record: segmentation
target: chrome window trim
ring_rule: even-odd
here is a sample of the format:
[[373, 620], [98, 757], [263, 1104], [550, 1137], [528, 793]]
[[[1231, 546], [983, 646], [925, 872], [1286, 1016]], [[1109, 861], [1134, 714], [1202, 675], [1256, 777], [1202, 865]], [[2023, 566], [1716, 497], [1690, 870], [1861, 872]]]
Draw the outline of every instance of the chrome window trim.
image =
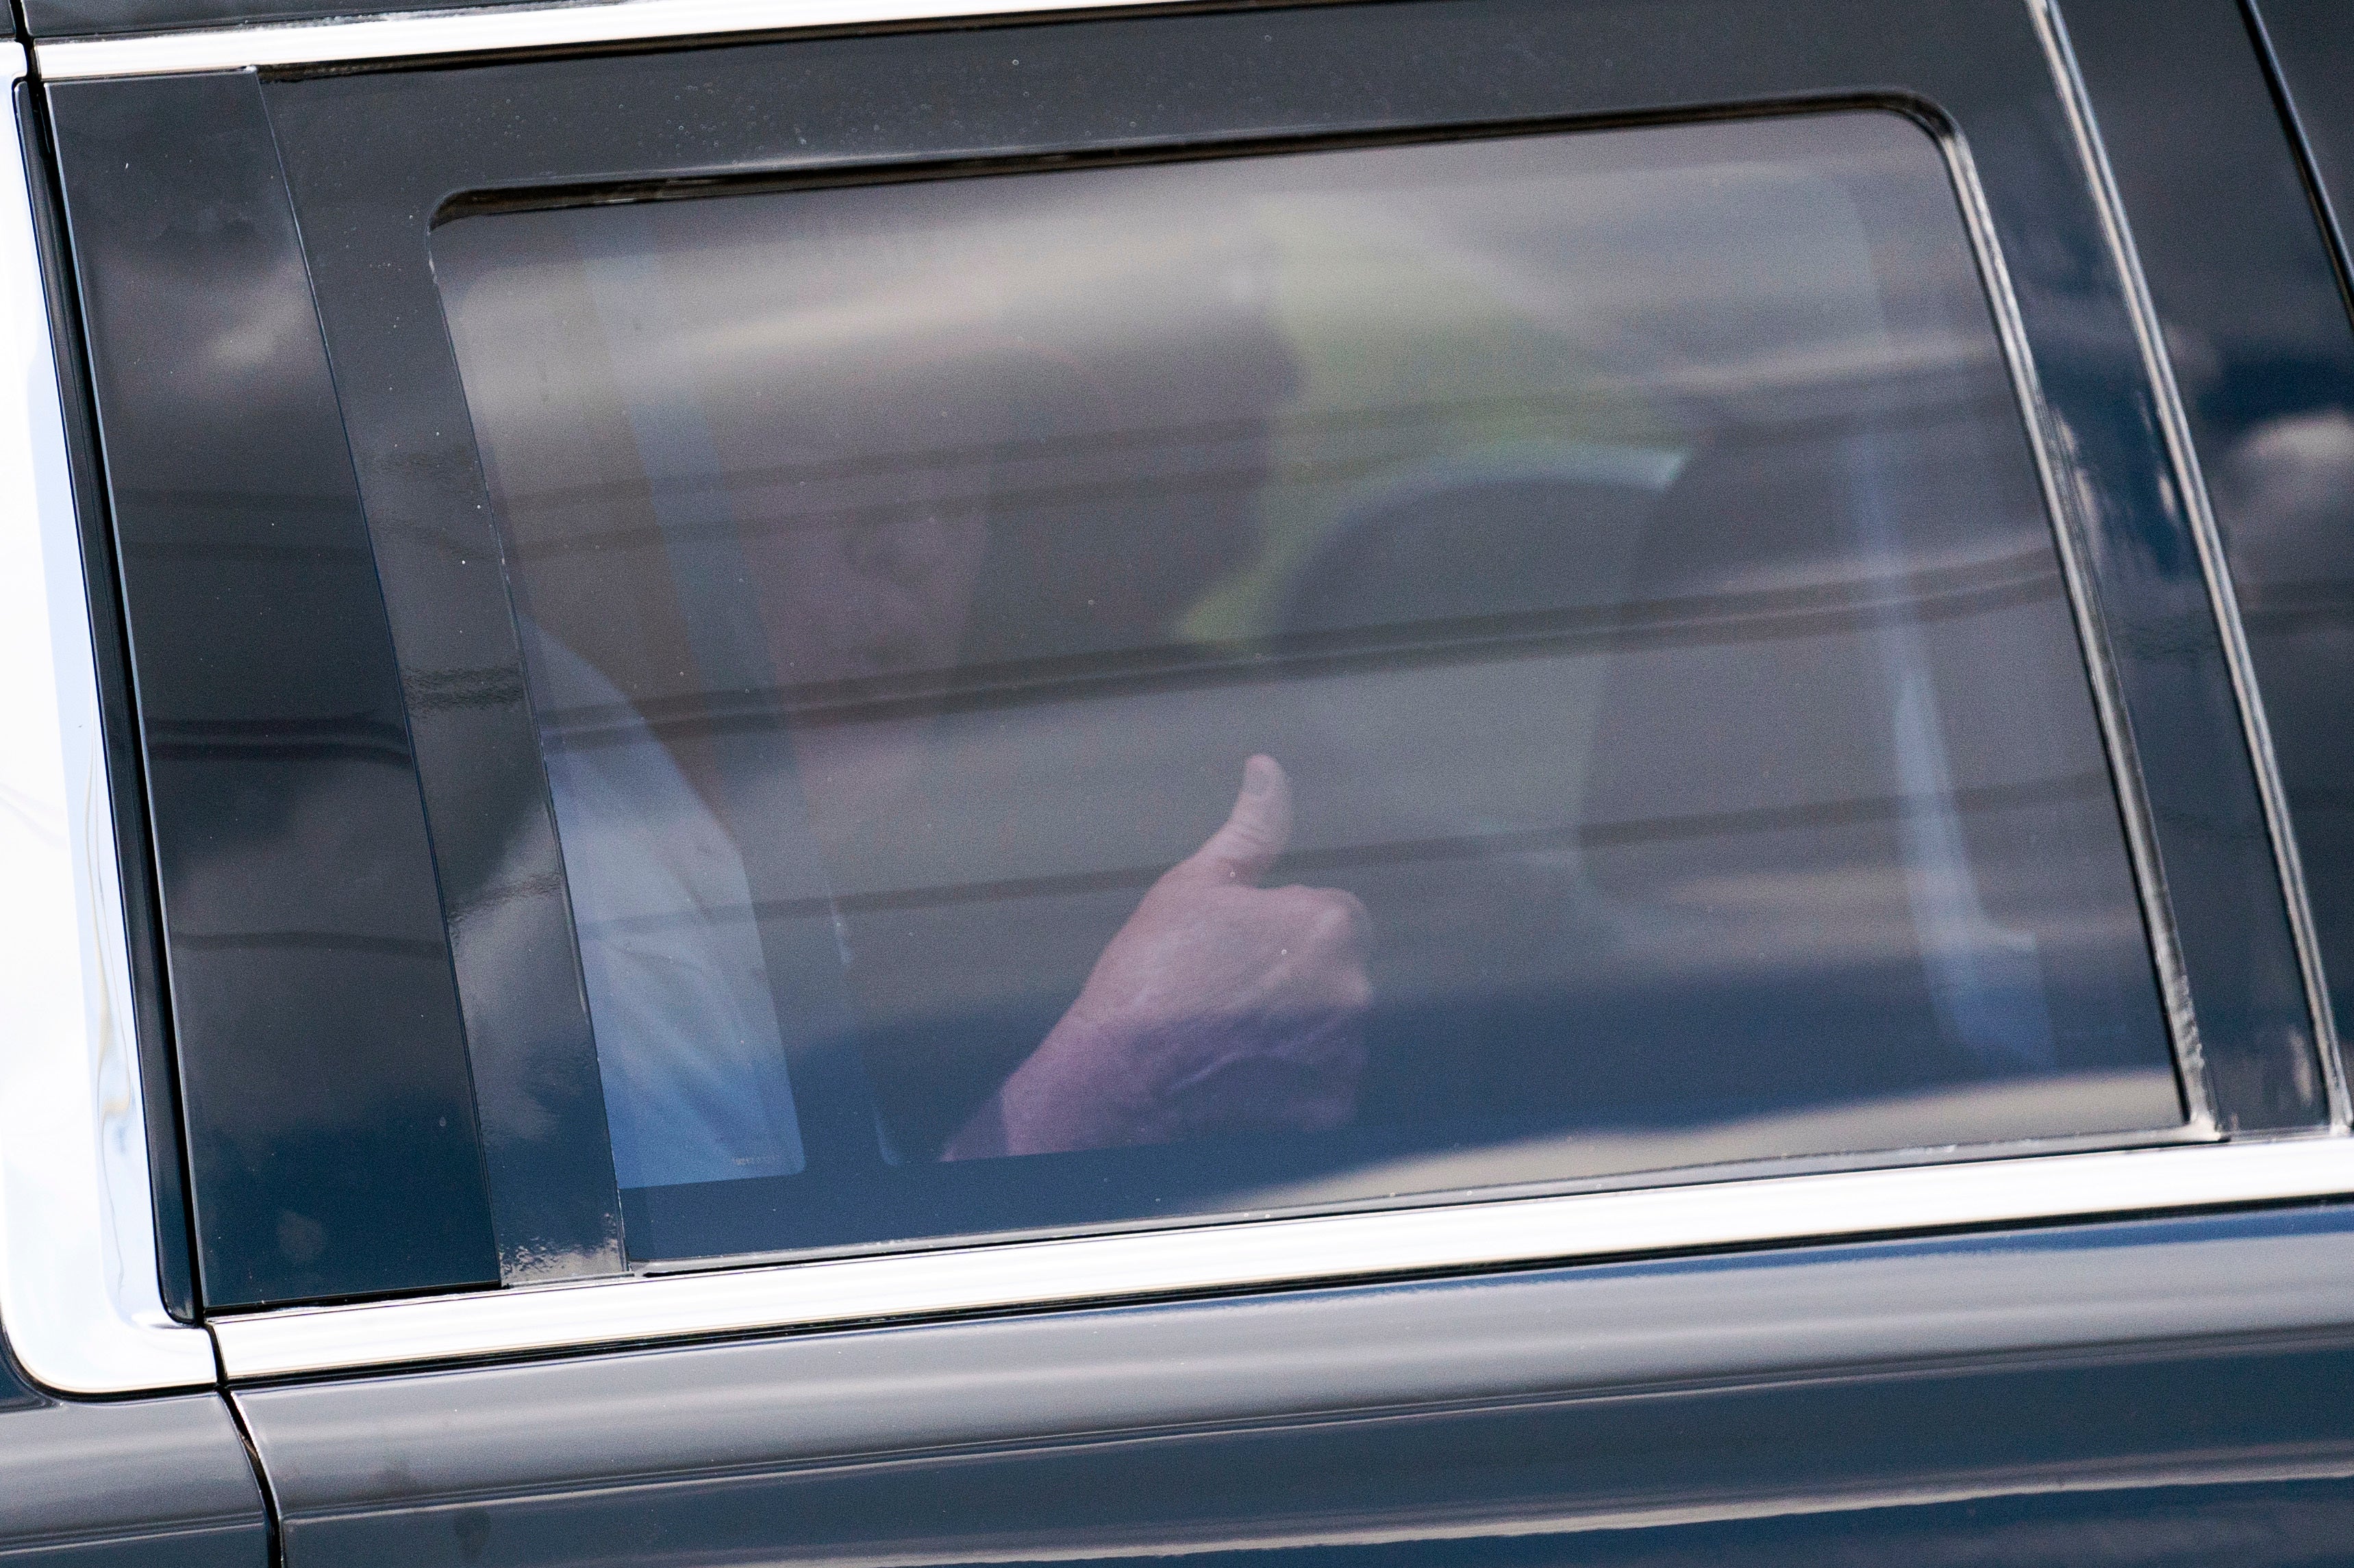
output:
[[1272, 1221], [544, 1286], [338, 1307], [292, 1308], [217, 1318], [212, 1324], [228, 1377], [250, 1381], [754, 1332], [810, 1330], [901, 1319], [1235, 1290], [1371, 1280], [1476, 1269], [1744, 1247], [1769, 1243], [1904, 1234], [2354, 1195], [2354, 1137], [2324, 1134], [2267, 1141], [2192, 1145], [1806, 1175]]
[[204, 28], [155, 34], [36, 42], [33, 56], [45, 79], [135, 76], [216, 70], [313, 67], [588, 46], [864, 26], [917, 21], [1020, 16], [1086, 10], [1123, 10], [1169, 0], [588, 0], [579, 3], [365, 16], [315, 21]]
[[[27, 152], [12, 128], [0, 153], [0, 277], [9, 369], [0, 390], [0, 863], [9, 873], [0, 906], [0, 1324], [20, 1365], [39, 1383], [60, 1393], [95, 1394], [210, 1385], [218, 1374], [208, 1335], [171, 1320], [161, 1299], [124, 918], [100, 720], [100, 695], [56, 366], [32, 220]], [[0, 60], [10, 99], [27, 69], [23, 49], [10, 42]]]
[[[2090, 99], [2055, 0], [2029, 0], [2094, 195], [2114, 264], [2122, 279], [2146, 377], [2153, 390], [2173, 481], [2197, 547], [2238, 709], [2298, 962], [2331, 1121], [2342, 1128], [2354, 1120], [2354, 1099], [2328, 995], [2320, 946], [2279, 765], [2233, 583], [2157, 309], [2131, 236], [2130, 225], [2095, 121]], [[2186, 1085], [2200, 1075], [2190, 1069], [2196, 1057], [2186, 1060]]]

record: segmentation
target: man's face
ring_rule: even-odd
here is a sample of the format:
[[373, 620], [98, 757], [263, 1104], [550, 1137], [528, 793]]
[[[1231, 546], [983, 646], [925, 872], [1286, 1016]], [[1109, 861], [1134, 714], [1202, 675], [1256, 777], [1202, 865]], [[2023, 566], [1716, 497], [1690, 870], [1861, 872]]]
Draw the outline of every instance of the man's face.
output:
[[[779, 684], [789, 687], [945, 670], [956, 661], [981, 565], [986, 525], [981, 507], [930, 500], [849, 522], [790, 523], [746, 540], [747, 561], [756, 578]], [[907, 715], [795, 726], [795, 750], [816, 830], [833, 850], [880, 831], [893, 819], [890, 806], [920, 775], [929, 720], [919, 710]]]
[[986, 525], [978, 506], [909, 506], [881, 520], [782, 526], [754, 543], [747, 552], [759, 584], [780, 684], [791, 686], [942, 669], [955, 662], [980, 567]]

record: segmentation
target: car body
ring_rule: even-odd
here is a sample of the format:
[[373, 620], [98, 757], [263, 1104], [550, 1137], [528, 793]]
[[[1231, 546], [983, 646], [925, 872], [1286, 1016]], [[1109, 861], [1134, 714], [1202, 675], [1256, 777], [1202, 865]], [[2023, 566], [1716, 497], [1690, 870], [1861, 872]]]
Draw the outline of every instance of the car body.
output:
[[[2354, 1540], [2354, 1108], [2339, 1042], [2354, 983], [2354, 802], [2338, 675], [2354, 660], [2354, 15], [2321, 0], [1331, 0], [1331, 4], [1037, 6], [666, 0], [348, 15], [237, 0], [24, 0], [14, 102], [25, 200], [5, 202], [9, 921], [0, 991], [0, 1555], [26, 1563], [2342, 1562]], [[1177, 253], [1226, 213], [1390, 189], [1400, 214], [1488, 212], [1460, 194], [1573, 166], [1594, 230], [1672, 257], [1612, 191], [1696, 191], [1691, 320], [1814, 253], [1757, 250], [1786, 220], [1910, 256], [1937, 228], [1969, 348], [1933, 367], [1992, 408], [2041, 577], [1968, 581], [1945, 609], [1775, 599], [1793, 618], [1729, 667], [1808, 639], [1935, 665], [1966, 774], [2041, 712], [2033, 627], [2057, 628], [2071, 756], [2097, 777], [2018, 851], [2153, 978], [2098, 1086], [2164, 1084], [2153, 1124], [2027, 1097], [1923, 1101], [1930, 1122], [1880, 1135], [1747, 1089], [1707, 1113], [1713, 1152], [1428, 1173], [1479, 1142], [1221, 1145], [1221, 1169], [1166, 1139], [1132, 1187], [1107, 1144], [990, 1168], [1085, 1172], [1035, 1188], [966, 1163], [951, 1117], [845, 1088], [838, 1043], [785, 1045], [801, 1129], [761, 1157], [803, 1184], [878, 1136], [840, 1210], [665, 1197], [693, 1184], [635, 1180], [592, 946], [597, 821], [567, 782], [541, 638], [588, 646], [631, 579], [562, 599], [567, 559], [519, 521], [541, 462], [556, 483], [629, 447], [620, 507], [650, 508], [709, 668], [739, 569], [681, 565], [716, 535], [663, 457], [727, 445], [647, 410], [623, 345], [665, 334], [621, 307], [692, 279], [725, 320], [739, 294], [714, 256], [771, 258], [758, 279], [879, 276], [917, 256], [842, 360], [780, 358], [848, 410], [843, 437], [911, 419], [893, 335], [926, 334], [984, 243], [941, 236], [1042, 212], [1087, 250], [1105, 210]], [[1706, 346], [1643, 350], [1676, 372], [1654, 406], [1737, 410], [1712, 445], [1658, 458], [1665, 437], [1480, 449], [1441, 471], [1456, 511], [1397, 525], [1422, 492], [1349, 502], [1424, 587], [1515, 485], [1735, 490], [1777, 470], [1704, 467], [1819, 384], [1772, 368], [1743, 395]], [[1910, 735], [1919, 690], [1856, 698], [1895, 734], [1888, 862], [1928, 978], [1919, 1005], [1962, 1033], [2033, 1029], [1984, 999], [2036, 948], [1922, 865], [1988, 865], [1982, 821]], [[1204, 634], [991, 655], [990, 679], [1141, 702], [1465, 658], [1299, 609]], [[1693, 723], [1658, 685], [1595, 701], [1596, 753], [1657, 762], [1608, 788], [1679, 800], [1713, 757], [1772, 757], [1730, 707]], [[1155, 338], [1137, 383], [1067, 372], [1050, 309], [982, 389], [1045, 387], [1041, 429], [1197, 376], [1248, 425], [1240, 381]], [[763, 893], [747, 860], [769, 968], [887, 947], [893, 889]], [[1298, 286], [1282, 245], [1123, 306], [1257, 344]], [[1697, 600], [1682, 577], [1603, 607], [1480, 599], [1460, 639], [1610, 636]], [[1108, 898], [1113, 922], [1201, 836], [1168, 826], [1147, 870], [1055, 863], [1025, 838], [1019, 898]], [[1212, 513], [1150, 514], [1165, 532], [1044, 572], [1108, 593], [1161, 569]], [[1863, 496], [1897, 373], [1817, 420]], [[1639, 992], [1629, 1081], [1669, 1074], [1668, 1018], [1699, 980]], [[500, 379], [587, 320], [616, 369]], [[1779, 890], [1757, 929], [1806, 944], [1846, 907]], [[971, 871], [982, 913], [904, 972], [993, 927], [1049, 933]], [[832, 671], [820, 701], [916, 702], [897, 670]], [[1807, 159], [1863, 168], [1847, 208], [1786, 174]], [[1697, 927], [1624, 914], [1614, 940], [1690, 950]], [[1540, 919], [1478, 882], [1447, 919]], [[1047, 699], [957, 689], [937, 710], [999, 715]], [[1190, 494], [1187, 474], [1121, 456], [1106, 473]], [[1289, 323], [1291, 397], [1331, 343]], [[1088, 299], [1110, 262], [1055, 274], [1046, 304]], [[992, 438], [991, 476], [1044, 459], [1020, 432]], [[1151, 708], [1103, 749], [1139, 754], [1177, 707]]]

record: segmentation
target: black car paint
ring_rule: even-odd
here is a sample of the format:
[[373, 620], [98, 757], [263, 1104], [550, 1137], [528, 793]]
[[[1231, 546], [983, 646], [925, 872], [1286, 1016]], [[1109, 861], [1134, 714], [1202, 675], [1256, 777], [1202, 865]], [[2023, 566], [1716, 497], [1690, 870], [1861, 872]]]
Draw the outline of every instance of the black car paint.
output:
[[169, 1563], [175, 1568], [262, 1568], [270, 1559], [270, 1528], [247, 1447], [222, 1397], [210, 1392], [138, 1401], [67, 1401], [44, 1394], [15, 1369], [0, 1345], [0, 1560], [16, 1568], [124, 1568]]
[[[2322, 1208], [1819, 1248], [829, 1334], [249, 1390], [237, 1395], [285, 1512], [287, 1563], [1093, 1560], [1166, 1553], [1376, 1563], [1567, 1562], [2319, 1563], [2345, 1561], [2353, 1533], [2354, 1210]], [[2188, 340], [2172, 344], [2203, 458], [2266, 409], [2337, 407], [2344, 390], [2276, 357], [2232, 313], [2276, 291], [2310, 299], [2318, 228], [2279, 192], [2293, 152], [2246, 90], [2254, 63], [2229, 0], [2177, 0], [2156, 23], [2148, 6], [2072, 0], [2066, 9], [2158, 310], [2223, 344], [2222, 394], [2192, 376]], [[217, 1395], [114, 1403], [58, 1401], [0, 1381], [0, 1549], [80, 1562], [263, 1562], [260, 1494]], [[2206, 140], [2248, 160], [2186, 191], [2171, 171]], [[2338, 366], [2345, 318], [2307, 315], [2314, 354]], [[2167, 76], [2224, 86], [2130, 112]], [[2189, 288], [2224, 268], [2232, 287]]]
[[2342, 1290], [2354, 1267], [2354, 1210], [2329, 1208], [1568, 1268], [1496, 1277], [863, 1330], [238, 1393], [281, 1508], [290, 1565], [561, 1564], [1096, 1562], [1151, 1558], [1317, 1563], [2286, 1563], [2341, 1561], [2354, 1516], [2354, 1431], [2344, 1413], [2354, 1353]]

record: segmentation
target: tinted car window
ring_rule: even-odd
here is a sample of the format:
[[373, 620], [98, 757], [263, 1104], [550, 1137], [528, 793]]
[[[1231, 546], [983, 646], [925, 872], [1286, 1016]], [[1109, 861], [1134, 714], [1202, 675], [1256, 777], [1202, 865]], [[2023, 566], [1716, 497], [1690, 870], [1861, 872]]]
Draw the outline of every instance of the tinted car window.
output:
[[795, 1247], [1543, 1181], [1714, 1161], [2165, 1128], [2183, 1115], [2077, 625], [1988, 301], [1937, 144], [1895, 114], [1845, 114], [478, 212], [438, 233], [434, 259], [507, 550], [635, 1257]]

